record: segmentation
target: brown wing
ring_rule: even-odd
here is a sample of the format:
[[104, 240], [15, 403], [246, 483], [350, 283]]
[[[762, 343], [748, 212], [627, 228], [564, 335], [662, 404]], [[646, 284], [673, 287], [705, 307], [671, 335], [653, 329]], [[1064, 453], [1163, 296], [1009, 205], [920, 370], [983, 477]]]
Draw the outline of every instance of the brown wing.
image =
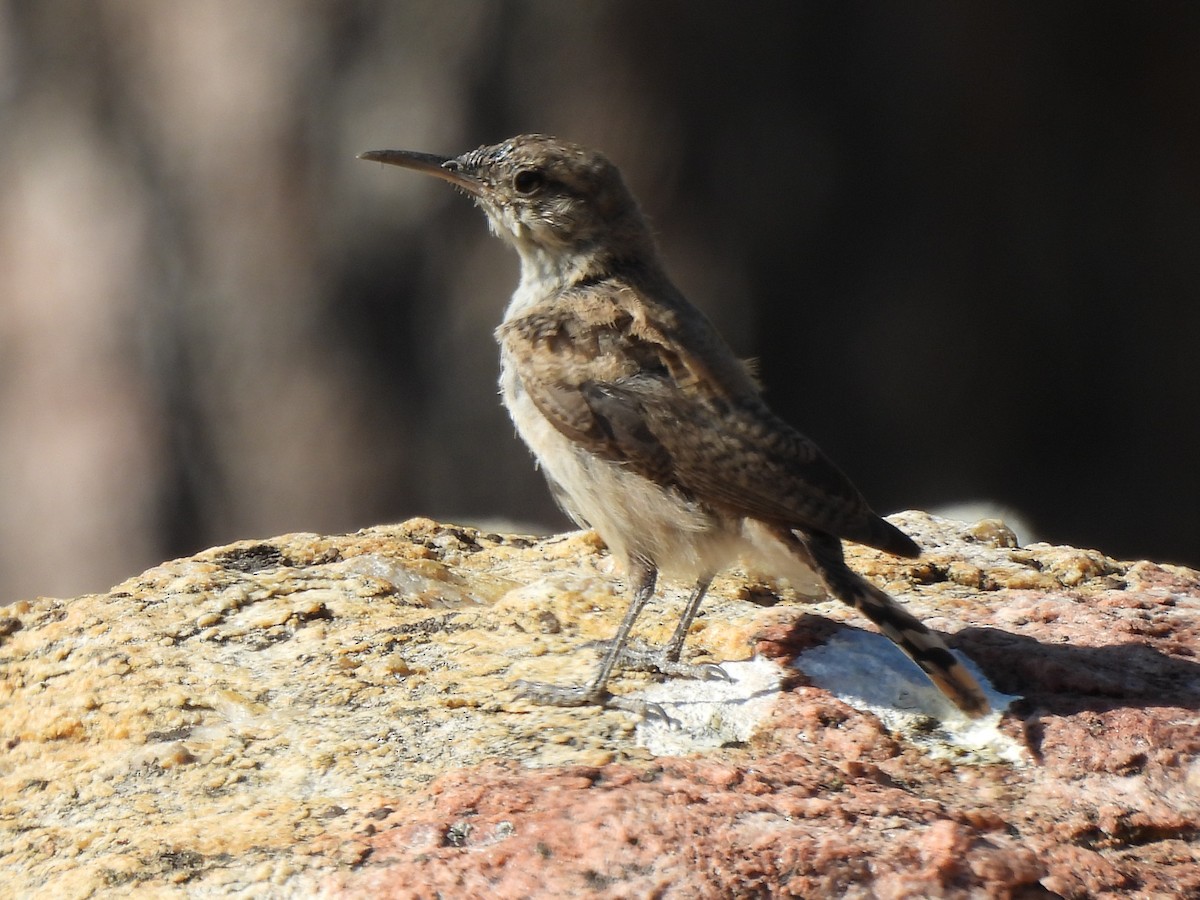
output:
[[787, 528], [822, 531], [905, 556], [918, 556], [919, 550], [909, 538], [876, 515], [844, 474], [809, 440], [772, 414], [746, 380], [731, 386], [715, 374], [726, 361], [709, 362], [679, 350], [680, 346], [712, 347], [718, 339], [712, 334], [682, 343], [670, 335], [671, 322], [654, 321], [627, 293], [623, 296], [597, 292], [571, 297], [500, 326], [498, 337], [514, 357], [521, 360], [521, 380], [532, 401], [556, 428], [600, 457], [620, 463], [649, 479], [672, 486], [711, 506]]

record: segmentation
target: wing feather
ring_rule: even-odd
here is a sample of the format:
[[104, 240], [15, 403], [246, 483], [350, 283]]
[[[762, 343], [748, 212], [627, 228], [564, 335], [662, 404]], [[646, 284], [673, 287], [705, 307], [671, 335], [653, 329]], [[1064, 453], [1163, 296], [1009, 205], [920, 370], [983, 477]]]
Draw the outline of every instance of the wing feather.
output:
[[533, 403], [560, 432], [598, 456], [619, 463], [649, 479], [678, 488], [696, 500], [734, 515], [759, 519], [781, 527], [821, 531], [903, 555], [917, 555], [916, 544], [874, 513], [847, 477], [821, 453], [817, 445], [775, 416], [764, 404], [748, 375], [740, 380], [719, 377], [720, 366], [678, 348], [710, 346], [715, 334], [673, 339], [670, 322], [654, 321], [626, 296], [614, 304], [611, 293], [592, 291], [586, 296], [565, 297], [502, 325], [497, 335], [513, 358], [520, 360], [520, 378]]

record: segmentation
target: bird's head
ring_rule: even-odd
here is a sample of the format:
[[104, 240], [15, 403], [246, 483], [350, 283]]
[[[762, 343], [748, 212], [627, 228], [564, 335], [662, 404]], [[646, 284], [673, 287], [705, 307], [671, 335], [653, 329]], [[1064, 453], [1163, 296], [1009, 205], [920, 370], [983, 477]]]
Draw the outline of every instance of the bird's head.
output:
[[650, 244], [647, 226], [617, 167], [599, 152], [545, 135], [527, 133], [493, 145], [486, 145], [453, 158], [402, 150], [367, 151], [360, 158], [401, 166], [444, 179], [471, 196], [487, 215], [494, 233], [510, 241], [525, 259], [573, 257], [596, 254], [630, 256]]

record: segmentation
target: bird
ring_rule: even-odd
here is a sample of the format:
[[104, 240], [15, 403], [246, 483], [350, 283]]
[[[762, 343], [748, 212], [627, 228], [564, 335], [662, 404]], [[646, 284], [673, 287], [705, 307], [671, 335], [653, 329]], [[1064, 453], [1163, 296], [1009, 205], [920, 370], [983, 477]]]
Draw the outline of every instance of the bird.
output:
[[[495, 333], [501, 352], [500, 394], [520, 437], [527, 444], [559, 505], [577, 525], [596, 531], [626, 573], [630, 603], [592, 678], [581, 684], [517, 683], [521, 695], [538, 703], [570, 707], [592, 705], [647, 713], [647, 705], [608, 690], [617, 668], [654, 669], [668, 676], [726, 678], [718, 667], [681, 664], [682, 649], [713, 576], [740, 560], [755, 570], [792, 578], [819, 577], [830, 595], [857, 609], [921, 668], [936, 687], [967, 717], [984, 716], [990, 705], [978, 682], [940, 638], [889, 595], [846, 565], [842, 543], [845, 539], [909, 559], [922, 553], [911, 537], [875, 513], [844, 473], [809, 439], [770, 410], [751, 366], [736, 355], [706, 316], [686, 299], [667, 274], [648, 223], [616, 165], [600, 152], [544, 134], [524, 134], [451, 157], [407, 150], [369, 150], [358, 157], [441, 178], [469, 196], [484, 213], [492, 231], [520, 255], [520, 279]], [[643, 648], [629, 639], [636, 621], [655, 592], [660, 575], [692, 586], [674, 633], [660, 649]]]

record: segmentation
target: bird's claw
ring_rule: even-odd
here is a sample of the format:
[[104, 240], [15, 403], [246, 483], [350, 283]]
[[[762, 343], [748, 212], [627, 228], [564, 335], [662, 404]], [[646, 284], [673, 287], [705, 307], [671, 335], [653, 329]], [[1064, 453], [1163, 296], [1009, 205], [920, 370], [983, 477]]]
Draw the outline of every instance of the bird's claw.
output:
[[699, 676], [702, 680], [711, 681], [721, 681], [727, 683], [732, 683], [733, 679], [731, 675], [720, 665], [715, 663], [704, 663], [693, 666], [700, 673]]
[[667, 650], [633, 645], [623, 649], [618, 658], [619, 665], [628, 670], [656, 672], [668, 676], [695, 680], [731, 682], [732, 678], [719, 664], [711, 663], [694, 664], [681, 662]]
[[538, 704], [562, 707], [575, 707], [592, 705], [629, 712], [653, 721], [668, 723], [672, 721], [663, 706], [658, 703], [612, 694], [589, 685], [562, 685], [521, 680], [513, 684], [519, 696]]

